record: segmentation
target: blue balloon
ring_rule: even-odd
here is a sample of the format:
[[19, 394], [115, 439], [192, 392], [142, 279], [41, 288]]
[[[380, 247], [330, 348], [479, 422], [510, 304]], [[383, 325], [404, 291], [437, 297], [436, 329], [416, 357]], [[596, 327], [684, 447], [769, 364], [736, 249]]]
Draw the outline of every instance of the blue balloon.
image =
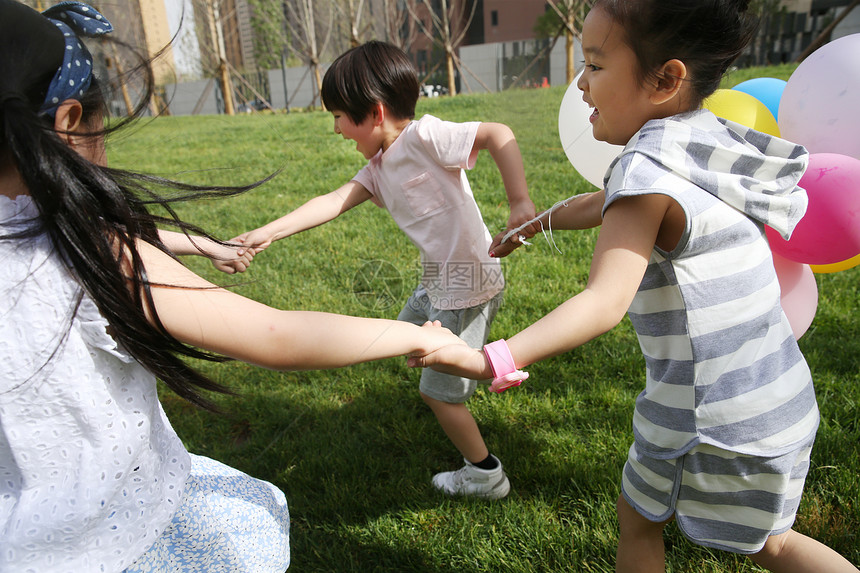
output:
[[733, 89], [746, 93], [754, 97], [766, 106], [771, 112], [776, 120], [778, 115], [779, 104], [782, 94], [787, 82], [776, 78], [762, 77], [745, 81], [737, 85]]

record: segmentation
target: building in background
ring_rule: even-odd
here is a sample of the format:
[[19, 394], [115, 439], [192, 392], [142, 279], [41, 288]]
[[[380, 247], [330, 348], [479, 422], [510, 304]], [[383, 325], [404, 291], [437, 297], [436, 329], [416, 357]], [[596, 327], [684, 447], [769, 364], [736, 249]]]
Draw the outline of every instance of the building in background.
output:
[[[129, 13], [135, 12], [133, 4], [137, 4], [142, 32], [142, 46], [145, 50], [146, 55], [151, 58], [161, 53], [152, 63], [153, 74], [157, 85], [162, 85], [170, 81], [175, 81], [175, 66], [171, 41], [172, 36], [165, 5], [165, 0], [128, 0], [124, 2], [120, 0], [115, 0], [109, 3], [117, 8], [117, 12], [121, 12], [120, 5], [126, 5]], [[109, 2], [100, 2], [106, 6]]]
[[[233, 69], [244, 72], [257, 70], [254, 52], [254, 36], [252, 24], [252, 9], [247, 0], [192, 0], [196, 19], [198, 40], [205, 69], [212, 71], [218, 68], [220, 48], [219, 43], [219, 34], [223, 45], [224, 57]], [[178, 1], [176, 0], [159, 0], [163, 1]]]
[[844, 12], [852, 0], [781, 0], [777, 10], [764, 15], [758, 34], [745, 61], [750, 65], [770, 65], [796, 61], [814, 42], [836, 22], [825, 41], [836, 39], [845, 35], [860, 32], [860, 10], [856, 9], [848, 13]]
[[[465, 47], [489, 44], [512, 43], [509, 51], [512, 57], [522, 58], [535, 57], [540, 47], [534, 44], [536, 23], [549, 7], [544, 0], [448, 0], [447, 4], [449, 20], [450, 37], [460, 41], [456, 45], [456, 53]], [[416, 2], [414, 10], [421, 22], [418, 27], [419, 33], [408, 49], [420, 73], [429, 84], [446, 84], [446, 71], [440, 60], [445, 57], [439, 41], [441, 34], [439, 29], [435, 30], [431, 13], [435, 14], [437, 22], [442, 19], [443, 4], [440, 0]], [[457, 92], [463, 90], [463, 73], [470, 73], [459, 66], [457, 71], [458, 79]], [[472, 82], [479, 91], [484, 91], [480, 73], [475, 73]], [[425, 30], [434, 31], [436, 43], [426, 35]]]
[[483, 0], [483, 37], [481, 43], [491, 43], [535, 39], [534, 28], [539, 18], [550, 8], [544, 0]]
[[247, 0], [222, 0], [222, 17], [225, 18], [224, 25], [225, 46], [228, 60], [237, 69], [245, 71], [255, 70], [256, 66], [254, 54], [254, 36], [251, 21], [251, 9]]
[[196, 24], [196, 11], [191, 0], [168, 0], [165, 4], [170, 30], [173, 37], [172, 43], [175, 68], [176, 81], [193, 81], [203, 77], [203, 70], [201, 58], [201, 47], [199, 43]]

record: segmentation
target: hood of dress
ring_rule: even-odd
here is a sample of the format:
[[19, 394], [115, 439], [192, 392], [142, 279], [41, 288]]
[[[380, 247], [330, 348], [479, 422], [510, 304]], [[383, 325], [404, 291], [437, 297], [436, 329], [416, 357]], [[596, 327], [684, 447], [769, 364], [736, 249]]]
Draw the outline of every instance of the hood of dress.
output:
[[787, 240], [805, 213], [808, 201], [805, 190], [797, 185], [808, 164], [808, 153], [804, 147], [721, 118], [706, 110], [697, 111], [648, 122], [634, 136], [610, 167], [610, 171], [620, 162], [629, 166], [630, 162], [621, 160], [626, 154], [635, 153], [642, 155], [683, 179], [709, 192], [753, 219], [771, 227]]

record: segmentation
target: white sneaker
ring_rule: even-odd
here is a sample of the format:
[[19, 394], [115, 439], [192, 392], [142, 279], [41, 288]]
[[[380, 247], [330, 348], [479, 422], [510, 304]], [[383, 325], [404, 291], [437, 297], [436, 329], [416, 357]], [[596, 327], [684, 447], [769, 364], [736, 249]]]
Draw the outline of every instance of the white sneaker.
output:
[[491, 470], [485, 470], [477, 467], [464, 458], [465, 464], [460, 470], [438, 473], [433, 477], [432, 482], [435, 487], [446, 494], [454, 496], [471, 496], [489, 499], [502, 499], [510, 492], [510, 484], [500, 461], [498, 466]]

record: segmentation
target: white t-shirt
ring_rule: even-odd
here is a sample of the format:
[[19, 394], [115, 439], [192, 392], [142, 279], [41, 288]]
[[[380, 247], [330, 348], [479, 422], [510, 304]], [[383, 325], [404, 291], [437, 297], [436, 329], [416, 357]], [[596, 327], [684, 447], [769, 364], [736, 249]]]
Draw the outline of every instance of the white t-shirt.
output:
[[[190, 457], [167, 420], [158, 400], [155, 377], [135, 361], [106, 333], [107, 322], [66, 269], [46, 235], [31, 239], [0, 241], [0, 264], [3, 268], [0, 286], [0, 572], [20, 573], [121, 571], [147, 550], [169, 524], [179, 504], [190, 467]], [[25, 228], [38, 213], [28, 196], [11, 199], [0, 195], [0, 221], [4, 234]]]
[[381, 151], [353, 178], [371, 193], [376, 204], [387, 209], [400, 227], [420, 251], [423, 270], [422, 282], [434, 307], [443, 310], [468, 308], [487, 302], [504, 288], [504, 280], [499, 260], [488, 256], [491, 237], [476, 203], [464, 171], [473, 167], [477, 156], [472, 150], [479, 122], [452, 123], [425, 114], [420, 120], [411, 122], [385, 152]]

